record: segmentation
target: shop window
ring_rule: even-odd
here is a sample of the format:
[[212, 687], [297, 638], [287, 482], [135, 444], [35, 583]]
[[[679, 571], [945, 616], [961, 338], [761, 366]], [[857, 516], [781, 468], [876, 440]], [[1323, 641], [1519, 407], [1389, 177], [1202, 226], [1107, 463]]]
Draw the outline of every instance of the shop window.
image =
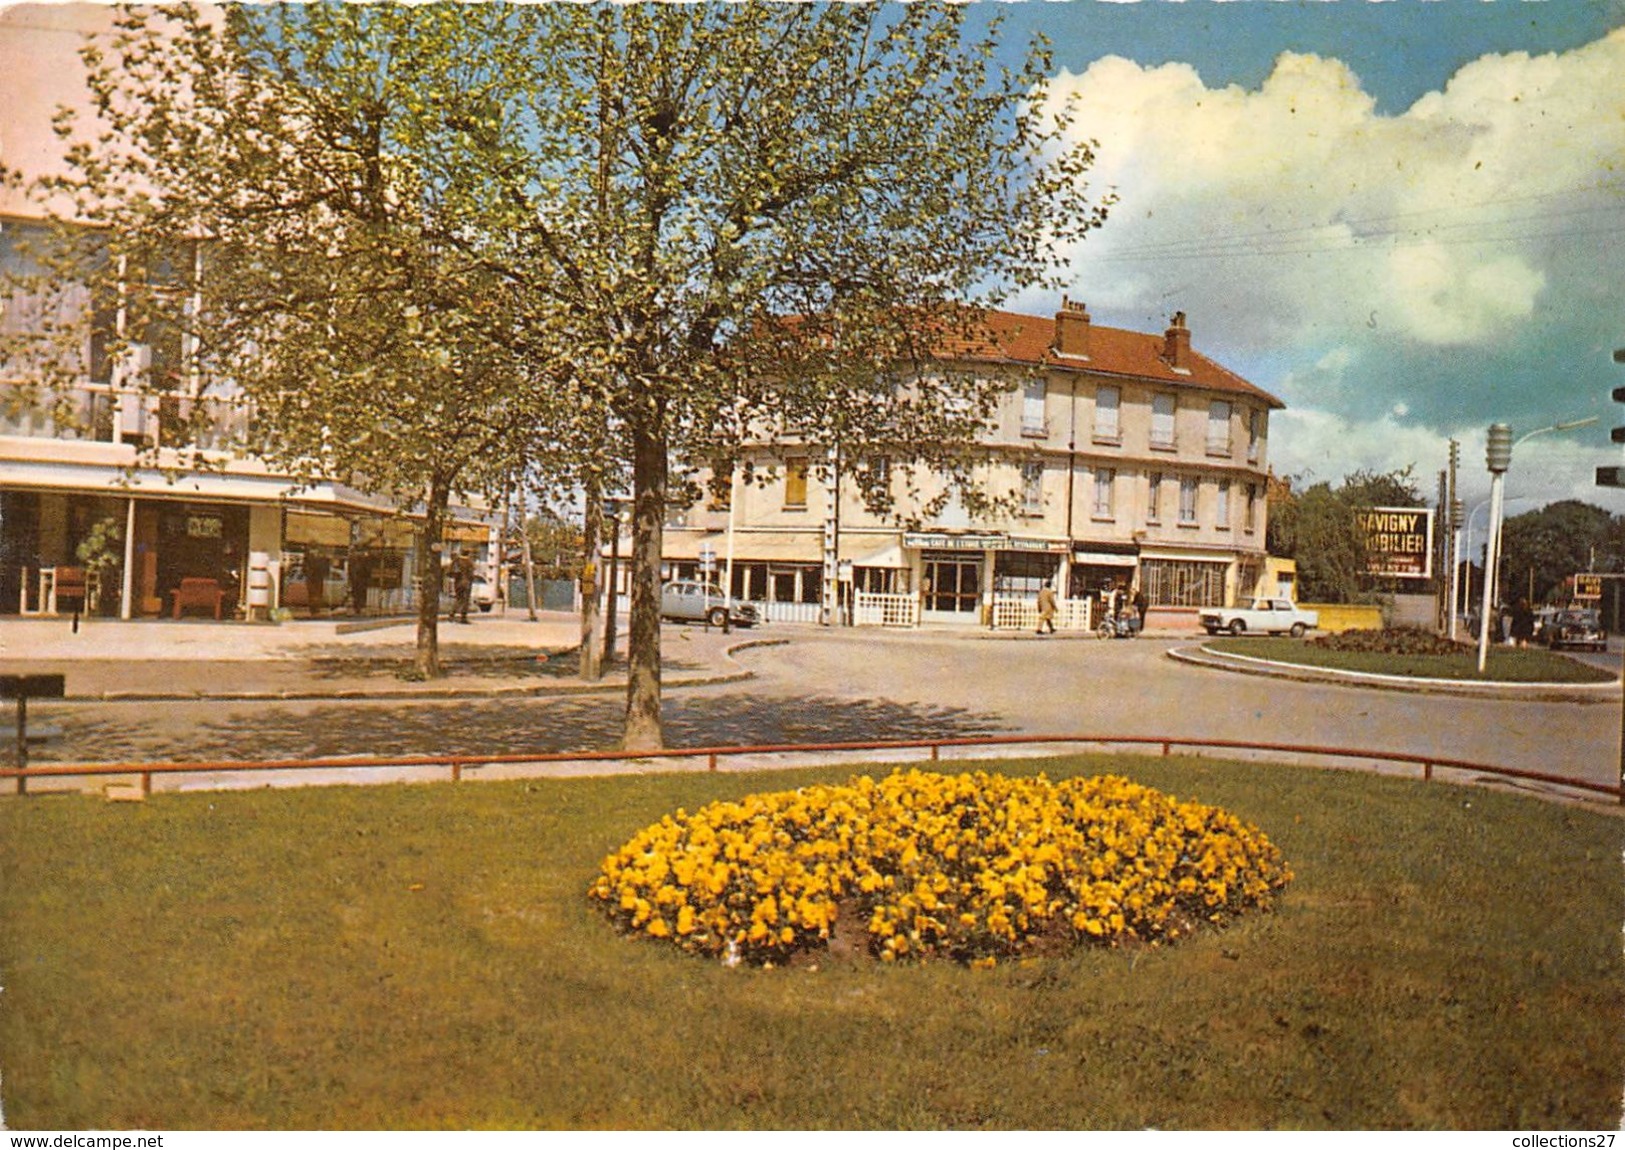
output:
[[1059, 569], [1060, 555], [1040, 552], [1000, 551], [995, 553], [995, 562], [993, 590], [997, 594], [1035, 596], [1040, 588], [1046, 584], [1054, 585]]
[[1151, 606], [1189, 607], [1219, 606], [1224, 604], [1226, 564], [1195, 561], [1143, 559], [1141, 563], [1141, 586]]

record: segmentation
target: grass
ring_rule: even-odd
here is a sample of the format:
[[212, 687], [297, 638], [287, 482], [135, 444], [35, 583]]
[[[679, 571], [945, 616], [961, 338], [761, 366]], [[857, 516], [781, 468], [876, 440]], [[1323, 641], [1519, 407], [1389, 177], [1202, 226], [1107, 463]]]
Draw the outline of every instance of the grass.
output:
[[1005, 760], [991, 769], [1065, 774], [1106, 770], [1232, 810], [1272, 836], [1297, 874], [1275, 912], [1165, 948], [1094, 950], [987, 970], [832, 960], [811, 969], [734, 969], [614, 934], [583, 894], [602, 857], [649, 820], [714, 799], [852, 774], [829, 770], [156, 795], [138, 806], [67, 794], [0, 801], [0, 1075], [6, 1121], [15, 1129], [488, 1128], [1618, 1128], [1625, 1049], [1625, 971], [1618, 939], [1625, 823], [1613, 813], [1438, 783], [1256, 764], [1086, 756], [1055, 760]]
[[1332, 650], [1289, 638], [1262, 637], [1210, 639], [1203, 646], [1214, 651], [1314, 667], [1374, 674], [1455, 680], [1475, 680], [1511, 683], [1548, 683], [1573, 684], [1611, 682], [1619, 676], [1614, 672], [1543, 649], [1495, 647], [1489, 651], [1484, 676], [1478, 674], [1476, 649], [1465, 648], [1460, 655], [1416, 655]]

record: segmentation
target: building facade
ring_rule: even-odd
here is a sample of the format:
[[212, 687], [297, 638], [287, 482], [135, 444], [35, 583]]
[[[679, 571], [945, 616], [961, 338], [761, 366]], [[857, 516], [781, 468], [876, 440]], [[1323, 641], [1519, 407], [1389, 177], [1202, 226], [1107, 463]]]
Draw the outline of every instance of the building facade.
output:
[[1254, 593], [1264, 579], [1269, 416], [1282, 402], [1194, 350], [1183, 313], [1161, 335], [1094, 326], [1085, 307], [1067, 300], [1053, 318], [994, 312], [985, 317], [990, 340], [944, 368], [988, 373], [1009, 383], [977, 477], [985, 491], [1015, 510], [973, 515], [953, 499], [934, 517], [922, 511], [945, 487], [928, 475], [893, 476], [894, 508], [883, 516], [869, 512], [854, 485], [821, 479], [817, 462], [793, 446], [763, 446], [747, 454], [756, 472], [773, 476], [766, 484], [735, 482], [732, 495], [675, 511], [666, 528], [663, 555], [672, 578], [711, 570], [738, 598], [759, 603], [769, 618], [899, 624], [944, 623], [1030, 627], [1038, 589], [1048, 582], [1062, 598], [1062, 620], [1087, 626], [1111, 595], [1145, 594], [1153, 624], [1193, 622], [1196, 610]]
[[[203, 396], [187, 370], [188, 346], [178, 333], [136, 346], [137, 364], [113, 362], [87, 332], [81, 377], [65, 388], [42, 389], [25, 364], [0, 364], [0, 615], [62, 613], [71, 608], [121, 618], [167, 615], [209, 600], [208, 584], [217, 589], [221, 618], [261, 616], [275, 609], [391, 612], [411, 606], [414, 523], [391, 503], [327, 479], [306, 485], [234, 449], [252, 414], [244, 402]], [[86, 32], [107, 31], [117, 12], [100, 6], [20, 6], [0, 13], [0, 161], [23, 177], [23, 185], [0, 184], [0, 272], [31, 273], [30, 250], [46, 238], [45, 209], [19, 190], [29, 180], [63, 173], [62, 146], [51, 127], [58, 106], [85, 108], [87, 97], [78, 52]], [[50, 302], [15, 294], [0, 301], [0, 331], [17, 332], [42, 323], [69, 325], [93, 305], [87, 294]], [[465, 509], [445, 542], [490, 557], [493, 535], [477, 509]], [[133, 368], [156, 368], [175, 379], [173, 391], [162, 395], [125, 383]], [[115, 327], [123, 322], [114, 307], [98, 322]], [[176, 604], [186, 580], [201, 594]]]

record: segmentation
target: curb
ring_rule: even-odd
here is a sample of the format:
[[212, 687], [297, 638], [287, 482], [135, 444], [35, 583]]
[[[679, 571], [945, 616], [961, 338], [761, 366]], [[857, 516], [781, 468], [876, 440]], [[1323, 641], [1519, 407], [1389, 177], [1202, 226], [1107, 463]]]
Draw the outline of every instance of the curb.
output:
[[[273, 690], [251, 690], [185, 693], [137, 691], [110, 691], [65, 695], [61, 702], [129, 703], [166, 701], [177, 702], [410, 701], [479, 700], [514, 698], [541, 698], [625, 692], [627, 680], [623, 675], [594, 682], [559, 682], [540, 685], [394, 687]], [[662, 677], [662, 688], [698, 687], [753, 679], [755, 673], [744, 667]], [[780, 646], [790, 641], [786, 639], [750, 639], [722, 650], [720, 658], [731, 663], [736, 652], [754, 647]]]
[[1592, 684], [1535, 683], [1478, 683], [1450, 680], [1381, 675], [1284, 663], [1249, 656], [1209, 651], [1205, 647], [1169, 649], [1166, 653], [1169, 658], [1189, 665], [1227, 672], [1313, 683], [1363, 687], [1370, 689], [1526, 702], [1571, 702], [1587, 704], [1610, 703], [1618, 699], [1622, 688], [1621, 680]]

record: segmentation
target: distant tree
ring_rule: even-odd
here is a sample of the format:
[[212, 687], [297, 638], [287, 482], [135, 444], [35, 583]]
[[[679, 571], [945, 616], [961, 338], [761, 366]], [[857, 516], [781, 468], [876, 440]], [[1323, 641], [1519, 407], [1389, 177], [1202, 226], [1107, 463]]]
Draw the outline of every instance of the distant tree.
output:
[[1385, 473], [1355, 471], [1335, 488], [1323, 481], [1298, 493], [1289, 481], [1272, 482], [1266, 540], [1271, 554], [1296, 560], [1299, 596], [1313, 602], [1340, 603], [1355, 602], [1378, 585], [1379, 578], [1367, 574], [1370, 563], [1365, 539], [1357, 523], [1357, 512], [1374, 507], [1425, 507], [1409, 467]]
[[1503, 528], [1503, 599], [1509, 601], [1525, 596], [1532, 602], [1556, 602], [1565, 595], [1565, 580], [1578, 572], [1620, 570], [1620, 555], [1616, 547], [1618, 520], [1600, 507], [1568, 499], [1508, 519]]

